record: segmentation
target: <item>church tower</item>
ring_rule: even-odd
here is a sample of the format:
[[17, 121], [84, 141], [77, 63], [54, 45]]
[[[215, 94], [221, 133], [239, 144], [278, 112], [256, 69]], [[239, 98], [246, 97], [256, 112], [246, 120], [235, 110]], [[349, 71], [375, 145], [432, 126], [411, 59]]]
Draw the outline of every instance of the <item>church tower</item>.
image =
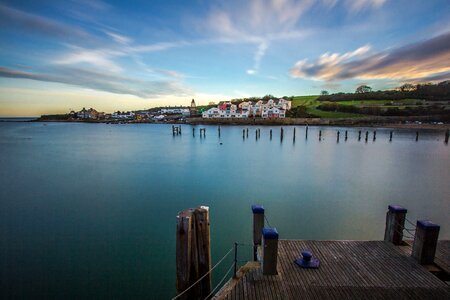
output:
[[190, 107], [190, 116], [194, 116], [198, 114], [195, 101], [196, 100], [192, 99]]

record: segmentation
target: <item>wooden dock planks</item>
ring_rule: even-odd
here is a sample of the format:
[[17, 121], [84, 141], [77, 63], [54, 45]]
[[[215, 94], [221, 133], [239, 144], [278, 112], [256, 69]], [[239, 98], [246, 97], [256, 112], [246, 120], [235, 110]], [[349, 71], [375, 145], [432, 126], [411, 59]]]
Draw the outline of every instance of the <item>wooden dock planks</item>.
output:
[[[450, 287], [429, 272], [406, 254], [398, 247], [383, 241], [322, 241], [280, 240], [278, 251], [278, 275], [270, 276], [263, 276], [260, 268], [256, 267], [247, 271], [231, 291], [226, 294], [216, 295], [215, 299], [360, 299], [450, 299]], [[302, 269], [293, 262], [303, 250], [310, 250], [316, 258], [320, 259], [320, 268], [315, 270], [311, 269]], [[442, 244], [440, 253], [448, 258], [449, 244]]]

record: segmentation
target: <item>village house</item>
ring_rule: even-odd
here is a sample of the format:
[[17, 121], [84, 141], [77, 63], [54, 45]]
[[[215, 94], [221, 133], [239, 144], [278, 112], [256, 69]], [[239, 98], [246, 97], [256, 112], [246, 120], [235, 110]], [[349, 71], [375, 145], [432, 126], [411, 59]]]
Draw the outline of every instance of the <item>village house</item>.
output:
[[115, 119], [133, 119], [135, 115], [135, 113], [133, 112], [123, 112], [117, 111], [112, 114], [112, 118]]
[[180, 107], [166, 107], [160, 109], [160, 114], [180, 114], [184, 116], [189, 116], [190, 114], [190, 108]]
[[[77, 118], [82, 119], [98, 119], [99, 115], [99, 112], [92, 108], [87, 109], [87, 111], [83, 106], [83, 109], [75, 113]], [[103, 114], [104, 116], [104, 113], [100, 113]]]
[[291, 109], [291, 101], [283, 99], [270, 99], [266, 101], [261, 100], [257, 101], [246, 101], [242, 102], [237, 105], [232, 103], [229, 101], [225, 101], [219, 102], [218, 106], [210, 109], [202, 113], [202, 118], [237, 118], [260, 117], [265, 119], [278, 118], [285, 118], [287, 110]]

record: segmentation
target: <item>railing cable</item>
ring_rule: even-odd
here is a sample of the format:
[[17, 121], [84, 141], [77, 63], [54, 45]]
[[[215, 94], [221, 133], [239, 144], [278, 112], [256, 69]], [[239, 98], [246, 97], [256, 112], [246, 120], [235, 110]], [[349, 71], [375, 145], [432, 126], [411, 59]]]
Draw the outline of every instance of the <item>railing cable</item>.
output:
[[205, 297], [205, 299], [209, 299], [209, 297], [210, 297], [215, 293], [217, 288], [220, 287], [223, 282], [227, 277], [232, 269], [233, 269], [234, 265], [234, 261], [230, 266], [228, 270], [225, 275], [224, 275], [220, 281], [216, 286], [211, 292], [210, 294]]

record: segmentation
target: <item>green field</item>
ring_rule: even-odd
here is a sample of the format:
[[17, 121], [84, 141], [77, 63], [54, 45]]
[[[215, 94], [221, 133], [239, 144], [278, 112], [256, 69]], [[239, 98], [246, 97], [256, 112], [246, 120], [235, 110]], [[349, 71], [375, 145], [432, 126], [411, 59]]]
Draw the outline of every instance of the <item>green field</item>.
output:
[[307, 108], [306, 112], [316, 117], [325, 118], [345, 118], [360, 117], [364, 115], [350, 113], [338, 112], [324, 111], [317, 109], [317, 106], [321, 104], [321, 102], [317, 101], [319, 95], [312, 95], [308, 96], [295, 96], [292, 101], [292, 107], [305, 106]]

